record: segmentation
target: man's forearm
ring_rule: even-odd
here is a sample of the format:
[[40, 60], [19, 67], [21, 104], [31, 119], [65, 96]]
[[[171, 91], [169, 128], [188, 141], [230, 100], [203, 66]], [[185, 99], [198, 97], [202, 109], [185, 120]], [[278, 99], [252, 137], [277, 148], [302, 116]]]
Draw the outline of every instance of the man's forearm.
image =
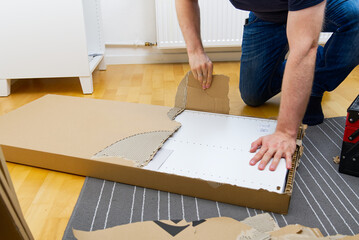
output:
[[303, 118], [307, 105], [313, 82], [318, 42], [320, 32], [322, 27], [325, 5], [325, 0], [324, 2], [304, 10], [291, 12], [288, 13], [287, 30], [288, 41], [290, 50], [283, 79], [282, 88], [282, 94], [280, 110], [278, 120], [277, 131], [283, 132], [295, 138], [299, 126]]
[[280, 111], [278, 121], [277, 130], [285, 133], [293, 137], [296, 137], [298, 128], [304, 115], [311, 91], [313, 81], [317, 47], [313, 47], [304, 55], [298, 55], [295, 53], [290, 53], [287, 61], [285, 73], [283, 78]]
[[176, 10], [179, 22], [180, 27], [185, 41], [186, 42], [187, 50], [189, 54], [201, 52], [204, 52], [201, 40], [200, 31], [200, 11], [198, 3], [198, 0], [176, 0]]

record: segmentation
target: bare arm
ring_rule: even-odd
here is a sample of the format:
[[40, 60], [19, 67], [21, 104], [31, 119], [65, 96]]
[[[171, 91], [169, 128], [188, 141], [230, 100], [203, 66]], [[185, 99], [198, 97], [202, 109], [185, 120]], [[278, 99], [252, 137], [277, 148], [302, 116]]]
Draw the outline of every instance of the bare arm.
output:
[[205, 53], [203, 47], [200, 34], [200, 11], [198, 3], [198, 0], [176, 0], [176, 9], [180, 27], [186, 43], [190, 66], [193, 74], [196, 79], [202, 84], [203, 89], [209, 88], [211, 84], [212, 78], [213, 67], [212, 63]]
[[296, 147], [296, 140], [297, 132], [305, 111], [311, 91], [313, 81], [316, 57], [319, 35], [322, 27], [325, 5], [325, 1], [312, 7], [297, 11], [292, 11], [288, 12], [287, 33], [290, 51], [287, 61], [282, 86], [282, 93], [281, 102], [277, 126], [275, 133], [261, 138], [252, 143], [251, 152], [254, 152], [260, 145], [261, 148], [251, 161], [252, 165], [261, 160], [258, 168], [263, 170], [272, 157], [273, 161], [270, 167], [271, 170], [275, 170], [281, 158], [285, 157], [287, 164], [287, 168], [291, 168], [291, 159]]

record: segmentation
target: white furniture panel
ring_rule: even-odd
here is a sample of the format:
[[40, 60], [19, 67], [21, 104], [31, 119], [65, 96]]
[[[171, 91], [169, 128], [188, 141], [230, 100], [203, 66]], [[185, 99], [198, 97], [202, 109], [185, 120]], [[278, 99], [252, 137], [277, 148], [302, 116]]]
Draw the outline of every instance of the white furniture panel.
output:
[[269, 164], [264, 171], [258, 170], [257, 166], [250, 166], [249, 163], [254, 154], [249, 152], [250, 144], [258, 138], [271, 133], [275, 132], [276, 120], [261, 119], [229, 115], [217, 114], [193, 111], [186, 110], [174, 119], [182, 124], [181, 128], [171, 137], [165, 142], [163, 146], [150, 163], [144, 168], [152, 170], [206, 180], [221, 183], [225, 183], [247, 188], [258, 189], [262, 188], [270, 191], [282, 193], [285, 187], [287, 170], [284, 158], [281, 160], [276, 171], [269, 171]]
[[90, 94], [93, 90], [89, 59], [93, 61], [94, 57], [89, 58], [88, 55], [95, 55], [103, 58], [104, 46], [101, 40], [100, 21], [99, 10], [96, 8], [99, 0], [58, 0], [54, 1], [38, 0], [11, 0], [11, 1], [0, 1], [0, 31], [3, 35], [0, 39], [0, 50], [1, 54], [0, 63], [0, 95], [3, 96], [10, 94], [10, 83], [9, 79], [30, 78], [75, 77], [83, 78], [81, 82], [86, 82], [82, 91], [86, 94]]

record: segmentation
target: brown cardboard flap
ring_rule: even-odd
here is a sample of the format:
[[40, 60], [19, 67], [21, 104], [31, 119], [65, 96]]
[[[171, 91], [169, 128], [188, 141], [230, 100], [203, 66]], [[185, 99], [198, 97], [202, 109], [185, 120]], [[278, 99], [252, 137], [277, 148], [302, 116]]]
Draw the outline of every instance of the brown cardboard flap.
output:
[[[167, 107], [102, 100], [53, 95], [48, 95], [0, 117], [0, 144], [6, 144], [8, 145], [83, 158], [90, 158], [117, 142], [140, 134], [151, 133], [154, 139], [151, 140], [151, 134], [146, 135], [150, 141], [138, 142], [139, 144], [133, 146], [133, 151], [119, 152], [119, 154], [124, 153], [124, 156], [102, 156], [105, 157], [115, 157], [136, 160], [136, 165], [142, 165], [151, 159], [157, 150], [169, 136], [179, 128], [180, 124], [168, 118], [168, 112], [172, 109]], [[151, 145], [152, 149], [142, 154], [145, 159], [131, 159], [133, 152], [137, 153], [148, 149], [146, 144]], [[156, 132], [162, 133], [162, 138], [158, 139]]]
[[275, 237], [279, 237], [290, 234], [297, 234], [301, 232], [303, 228], [301, 225], [296, 224], [294, 225], [288, 225], [284, 227], [270, 233], [273, 238]]
[[106, 229], [89, 232], [81, 231], [73, 229], [74, 236], [79, 240], [116, 239], [126, 239], [130, 240], [143, 239], [156, 239], [160, 240], [164, 239], [191, 240], [197, 240], [204, 239], [208, 240], [227, 239], [231, 239], [236, 240], [238, 236], [244, 233], [250, 233], [253, 229], [249, 226], [232, 218], [223, 217], [219, 218], [212, 218], [198, 221], [190, 222], [181, 221], [181, 224], [170, 221], [152, 221], [140, 222], [118, 226]]
[[199, 82], [193, 76], [192, 72], [188, 72], [179, 85], [176, 96], [175, 103], [175, 107], [184, 109], [202, 111], [216, 113], [220, 113], [229, 114], [229, 100], [228, 96], [229, 88], [229, 77], [222, 75], [213, 75], [212, 85], [209, 89], [203, 90]]

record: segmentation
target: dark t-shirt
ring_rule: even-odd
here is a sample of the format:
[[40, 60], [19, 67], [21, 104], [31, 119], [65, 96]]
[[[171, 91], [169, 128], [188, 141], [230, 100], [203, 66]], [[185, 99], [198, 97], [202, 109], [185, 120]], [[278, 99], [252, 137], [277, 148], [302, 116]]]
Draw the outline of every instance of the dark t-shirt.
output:
[[229, 0], [234, 6], [239, 9], [252, 11], [257, 17], [263, 20], [278, 23], [286, 23], [288, 11], [295, 11], [304, 9], [318, 4], [324, 0]]

